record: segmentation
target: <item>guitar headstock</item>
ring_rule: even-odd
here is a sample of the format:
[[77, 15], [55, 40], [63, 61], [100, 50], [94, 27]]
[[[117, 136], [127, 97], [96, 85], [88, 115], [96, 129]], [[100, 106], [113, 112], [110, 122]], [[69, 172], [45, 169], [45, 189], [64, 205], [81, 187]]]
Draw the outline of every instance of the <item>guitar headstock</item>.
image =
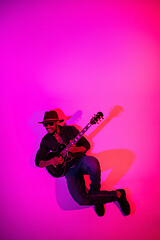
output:
[[102, 117], [103, 119], [103, 113], [101, 112], [99, 112], [95, 115], [94, 116], [90, 121], [90, 125], [91, 123], [92, 125], [97, 123]]

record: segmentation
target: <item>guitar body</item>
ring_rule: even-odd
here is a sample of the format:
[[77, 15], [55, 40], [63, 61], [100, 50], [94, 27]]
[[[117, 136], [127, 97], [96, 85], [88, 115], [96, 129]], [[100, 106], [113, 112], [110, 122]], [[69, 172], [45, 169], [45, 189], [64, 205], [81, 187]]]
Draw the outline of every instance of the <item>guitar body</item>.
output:
[[[65, 156], [63, 164], [60, 164], [55, 167], [56, 166], [51, 165], [46, 167], [47, 171], [53, 176], [57, 178], [60, 177], [64, 176], [66, 168], [67, 161], [71, 161], [73, 158], [70, 154], [69, 152], [68, 155]], [[54, 157], [59, 157], [62, 155], [60, 154], [63, 149], [67, 147], [66, 146], [65, 144], [59, 144], [59, 145], [56, 151], [53, 151], [46, 154], [44, 160], [49, 160]]]

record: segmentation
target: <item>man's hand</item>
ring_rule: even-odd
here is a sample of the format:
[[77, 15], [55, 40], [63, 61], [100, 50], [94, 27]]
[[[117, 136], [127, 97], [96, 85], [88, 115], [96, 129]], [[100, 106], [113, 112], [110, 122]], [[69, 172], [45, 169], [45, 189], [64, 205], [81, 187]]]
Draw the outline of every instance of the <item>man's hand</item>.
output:
[[45, 161], [47, 160], [41, 160], [39, 163], [39, 167], [46, 167], [52, 165], [55, 167], [57, 167], [57, 165], [62, 164], [64, 162], [64, 158], [61, 156], [59, 157], [54, 157], [49, 160]]
[[55, 166], [56, 166], [63, 163], [64, 162], [64, 158], [61, 156], [59, 157], [54, 157], [51, 159], [50, 160], [52, 165]]
[[80, 147], [76, 147], [76, 145], [72, 145], [69, 149], [68, 147], [69, 152], [73, 153], [82, 152], [86, 152], [87, 149], [86, 148], [82, 146]]

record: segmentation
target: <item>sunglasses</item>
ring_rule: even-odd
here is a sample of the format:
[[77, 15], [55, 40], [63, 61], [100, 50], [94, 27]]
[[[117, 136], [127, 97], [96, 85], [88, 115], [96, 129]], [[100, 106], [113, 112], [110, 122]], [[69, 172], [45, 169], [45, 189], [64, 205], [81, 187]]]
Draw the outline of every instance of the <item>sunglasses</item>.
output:
[[42, 124], [44, 125], [42, 126], [46, 127], [47, 125], [52, 126], [54, 125], [54, 122], [47, 122]]

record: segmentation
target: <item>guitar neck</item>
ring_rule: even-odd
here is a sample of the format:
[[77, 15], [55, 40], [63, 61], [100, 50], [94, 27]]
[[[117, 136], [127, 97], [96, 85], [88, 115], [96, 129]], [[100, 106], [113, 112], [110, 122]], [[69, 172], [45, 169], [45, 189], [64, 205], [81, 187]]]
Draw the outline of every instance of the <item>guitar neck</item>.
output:
[[67, 148], [63, 148], [65, 149], [61, 151], [61, 155], [64, 157], [67, 155], [69, 147], [71, 147], [71, 146], [76, 144], [81, 138], [84, 134], [91, 126], [93, 124], [88, 123], [83, 129], [81, 132], [79, 132], [77, 136], [72, 140], [70, 142], [66, 147]]
[[89, 122], [82, 131], [78, 133], [78, 135], [72, 140], [71, 141], [68, 145], [67, 147], [69, 147], [77, 143], [84, 134], [91, 126], [91, 125]]

